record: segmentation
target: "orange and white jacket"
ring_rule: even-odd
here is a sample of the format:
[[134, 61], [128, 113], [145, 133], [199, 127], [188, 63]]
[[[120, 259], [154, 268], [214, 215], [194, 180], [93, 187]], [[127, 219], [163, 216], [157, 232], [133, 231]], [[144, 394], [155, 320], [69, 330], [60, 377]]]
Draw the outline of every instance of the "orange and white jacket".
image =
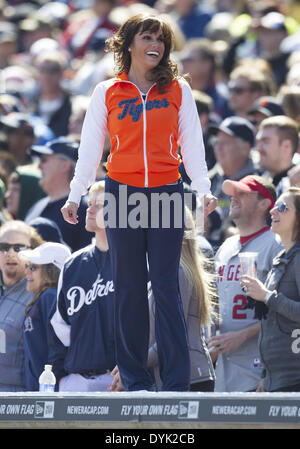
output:
[[201, 126], [190, 87], [185, 80], [173, 81], [163, 94], [159, 93], [155, 83], [144, 96], [135, 84], [128, 80], [127, 75], [124, 71], [120, 76], [102, 82], [97, 85], [92, 96], [83, 125], [78, 159], [73, 180], [71, 182], [69, 200], [79, 204], [81, 196], [85, 194], [89, 186], [95, 181], [96, 171], [101, 160], [106, 132], [108, 131], [110, 137], [111, 149], [107, 161], [108, 176], [114, 180], [124, 184], [140, 187], [153, 187], [176, 182], [180, 177], [178, 168], [181, 162], [180, 157], [177, 153], [179, 143], [186, 172], [192, 181], [192, 188], [198, 191], [201, 196], [210, 192], [210, 181], [208, 177]]

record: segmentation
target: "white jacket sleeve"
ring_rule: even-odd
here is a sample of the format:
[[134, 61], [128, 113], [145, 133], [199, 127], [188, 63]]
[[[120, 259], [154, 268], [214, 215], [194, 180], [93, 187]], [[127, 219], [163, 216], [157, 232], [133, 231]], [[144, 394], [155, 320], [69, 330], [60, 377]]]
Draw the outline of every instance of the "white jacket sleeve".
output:
[[59, 303], [64, 301], [62, 293], [63, 275], [63, 270], [62, 270], [59, 277], [57, 291], [57, 303], [56, 310], [52, 317], [50, 321], [56, 335], [66, 348], [70, 346], [71, 326], [64, 319], [61, 314], [59, 310]]
[[182, 90], [182, 101], [179, 112], [179, 140], [181, 147], [181, 152], [184, 166], [187, 174], [191, 180], [191, 187], [198, 192], [200, 196], [210, 193], [210, 187], [211, 183], [208, 174], [207, 165], [205, 159], [205, 151], [201, 126], [196, 106], [190, 86], [185, 80], [181, 80], [180, 82]]
[[91, 100], [86, 113], [82, 129], [80, 145], [78, 153], [78, 159], [76, 165], [74, 176], [70, 184], [70, 192], [68, 200], [79, 204], [82, 196], [86, 194], [89, 186], [95, 181], [97, 169], [101, 160], [107, 126], [107, 110], [105, 102], [106, 86], [106, 82], [101, 82], [96, 87], [92, 95]]

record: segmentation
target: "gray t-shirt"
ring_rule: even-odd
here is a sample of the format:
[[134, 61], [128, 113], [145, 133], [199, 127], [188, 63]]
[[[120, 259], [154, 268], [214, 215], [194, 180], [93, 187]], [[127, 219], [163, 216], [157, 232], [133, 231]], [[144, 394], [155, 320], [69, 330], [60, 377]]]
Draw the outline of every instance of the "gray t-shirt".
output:
[[[267, 231], [250, 240], [242, 247], [239, 235], [235, 235], [227, 239], [221, 246], [215, 256], [217, 276], [217, 284], [219, 299], [219, 311], [221, 316], [220, 333], [224, 333], [243, 329], [257, 322], [254, 318], [254, 309], [245, 309], [247, 298], [240, 285], [240, 278], [241, 274], [239, 257], [238, 256], [240, 252], [258, 252], [258, 277], [263, 283], [272, 266], [273, 259], [280, 251], [282, 247], [272, 231], [268, 230]], [[235, 392], [239, 391], [244, 392], [255, 389], [260, 381], [262, 369], [256, 361], [259, 357], [258, 341], [258, 337], [247, 340], [237, 350], [219, 355], [216, 367], [216, 376], [215, 391], [220, 392]]]

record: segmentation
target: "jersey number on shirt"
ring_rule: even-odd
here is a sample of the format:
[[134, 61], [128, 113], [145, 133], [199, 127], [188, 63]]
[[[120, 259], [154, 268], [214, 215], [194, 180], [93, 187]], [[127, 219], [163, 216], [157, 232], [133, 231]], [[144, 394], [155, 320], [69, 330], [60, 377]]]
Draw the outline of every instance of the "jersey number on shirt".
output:
[[246, 313], [244, 313], [244, 307], [246, 306], [246, 302], [247, 302], [246, 296], [242, 295], [239, 294], [234, 297], [233, 301], [235, 305], [233, 306], [232, 317], [234, 319], [246, 319], [247, 317]]

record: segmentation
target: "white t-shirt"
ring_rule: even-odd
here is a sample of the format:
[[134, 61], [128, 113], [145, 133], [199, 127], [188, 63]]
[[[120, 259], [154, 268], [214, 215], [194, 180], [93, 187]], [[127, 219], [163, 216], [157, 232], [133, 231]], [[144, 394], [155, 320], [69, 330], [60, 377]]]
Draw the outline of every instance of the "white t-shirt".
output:
[[49, 125], [51, 118], [56, 111], [62, 106], [63, 102], [63, 98], [56, 98], [58, 99], [49, 100], [41, 99], [39, 102], [39, 114], [43, 120], [46, 125]]

